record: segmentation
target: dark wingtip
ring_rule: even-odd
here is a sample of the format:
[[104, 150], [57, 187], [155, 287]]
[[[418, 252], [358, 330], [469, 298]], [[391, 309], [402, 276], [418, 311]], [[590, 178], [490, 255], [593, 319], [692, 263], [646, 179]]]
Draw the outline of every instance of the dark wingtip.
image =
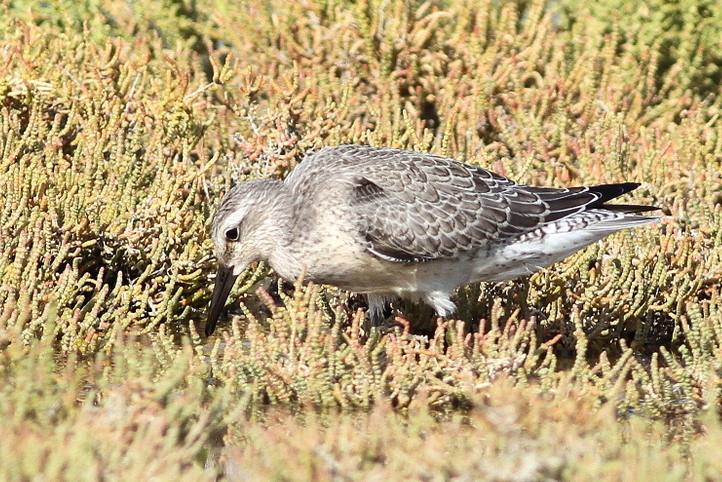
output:
[[634, 182], [626, 182], [628, 183], [608, 184], [589, 187], [589, 191], [593, 193], [597, 194], [601, 197], [588, 207], [591, 208], [602, 208], [607, 210], [631, 214], [647, 212], [662, 209], [656, 206], [609, 204], [605, 203], [637, 188], [642, 184]]
[[605, 209], [609, 211], [620, 212], [630, 214], [635, 214], [658, 210], [663, 208], [655, 206], [635, 205], [629, 205], [605, 204], [597, 207]]
[[608, 201], [634, 190], [640, 186], [640, 183], [629, 182], [625, 183], [609, 184], [588, 187], [590, 193], [591, 192], [599, 195], [600, 197], [594, 204], [592, 207], [596, 207]]

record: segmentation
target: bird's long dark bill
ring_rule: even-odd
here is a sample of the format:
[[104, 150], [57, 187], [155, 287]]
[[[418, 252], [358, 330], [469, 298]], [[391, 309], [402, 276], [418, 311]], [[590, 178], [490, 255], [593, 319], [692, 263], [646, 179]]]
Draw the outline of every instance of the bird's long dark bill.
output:
[[224, 307], [225, 303], [238, 275], [233, 275], [233, 267], [219, 266], [216, 278], [207, 320], [205, 331], [206, 336], [210, 336], [214, 332], [217, 322]]

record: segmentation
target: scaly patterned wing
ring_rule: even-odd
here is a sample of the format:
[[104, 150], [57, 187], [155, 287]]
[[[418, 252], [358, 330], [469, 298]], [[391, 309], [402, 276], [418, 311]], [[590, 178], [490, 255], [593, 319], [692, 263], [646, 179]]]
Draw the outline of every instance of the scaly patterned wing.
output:
[[623, 185], [601, 186], [597, 189], [584, 187], [561, 189], [539, 188], [519, 185], [507, 178], [483, 169], [445, 158], [401, 150], [369, 148], [364, 154], [375, 157], [372, 168], [364, 167], [363, 157], [356, 166], [358, 172], [363, 174], [353, 180], [351, 202], [352, 209], [357, 218], [359, 232], [368, 244], [368, 251], [384, 259], [397, 262], [420, 262], [434, 259], [455, 257], [490, 243], [501, 242], [537, 228], [545, 224], [598, 205], [637, 186]]

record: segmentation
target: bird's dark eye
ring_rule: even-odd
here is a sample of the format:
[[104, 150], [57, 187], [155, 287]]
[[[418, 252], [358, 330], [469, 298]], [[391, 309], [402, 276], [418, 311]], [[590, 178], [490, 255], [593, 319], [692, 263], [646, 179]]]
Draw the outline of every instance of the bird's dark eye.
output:
[[239, 237], [239, 231], [237, 227], [235, 227], [226, 231], [225, 235], [226, 235], [227, 240], [232, 241], [238, 241]]

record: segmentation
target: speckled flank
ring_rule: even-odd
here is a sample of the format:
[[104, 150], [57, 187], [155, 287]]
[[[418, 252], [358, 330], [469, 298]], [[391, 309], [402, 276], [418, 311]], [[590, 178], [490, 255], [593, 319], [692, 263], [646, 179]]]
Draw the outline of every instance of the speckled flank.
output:
[[633, 183], [557, 189], [525, 186], [487, 170], [442, 157], [405, 150], [350, 145], [324, 149], [306, 159], [283, 181], [252, 181], [235, 186], [222, 200], [213, 219], [212, 234], [218, 261], [237, 275], [253, 261], [266, 260], [282, 277], [292, 280], [304, 272], [307, 279], [370, 295], [372, 311], [378, 314], [385, 299], [392, 295], [424, 301], [445, 317], [456, 309], [450, 298], [456, 288], [473, 282], [506, 280], [535, 272], [616, 231], [653, 222], [659, 218], [635, 214], [655, 208], [644, 206], [610, 205], [606, 202], [638, 187]]

